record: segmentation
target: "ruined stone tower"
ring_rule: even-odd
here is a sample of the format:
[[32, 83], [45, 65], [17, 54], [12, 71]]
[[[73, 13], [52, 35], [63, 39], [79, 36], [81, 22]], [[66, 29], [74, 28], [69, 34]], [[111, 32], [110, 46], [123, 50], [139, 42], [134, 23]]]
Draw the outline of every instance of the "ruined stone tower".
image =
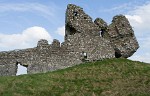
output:
[[121, 57], [126, 58], [131, 56], [137, 50], [139, 46], [131, 26], [130, 26], [129, 22], [126, 17], [122, 15], [118, 15], [113, 18], [112, 23], [113, 24], [107, 25], [107, 24], [103, 19], [99, 18], [98, 18], [93, 22], [91, 17], [85, 13], [81, 7], [71, 4], [70, 3], [67, 7], [66, 13], [65, 30], [65, 41], [62, 43], [55, 39], [53, 40], [52, 44], [48, 44], [47, 40], [42, 39], [38, 42], [37, 47], [33, 48], [26, 49], [20, 50], [16, 50], [4, 52], [0, 52], [0, 76], [4, 76], [9, 75], [9, 76], [16, 75], [17, 69], [17, 64], [20, 64], [26, 67], [27, 67], [27, 72], [30, 74], [42, 72], [53, 71], [53, 70], [62, 69], [76, 65], [84, 62], [102, 60], [108, 58], [119, 58]]

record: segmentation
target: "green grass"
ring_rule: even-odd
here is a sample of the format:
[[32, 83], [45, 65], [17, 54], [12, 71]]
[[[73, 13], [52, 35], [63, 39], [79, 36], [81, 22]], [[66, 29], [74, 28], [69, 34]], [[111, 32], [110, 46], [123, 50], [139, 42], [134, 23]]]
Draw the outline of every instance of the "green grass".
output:
[[59, 70], [52, 72], [42, 73], [38, 74], [26, 75], [14, 76], [0, 77], [0, 96], [150, 96], [150, 64], [149, 64], [138, 62], [133, 61], [125, 59], [109, 59], [111, 60], [97, 61], [99, 62], [81, 64], [76, 66], [61, 70]]

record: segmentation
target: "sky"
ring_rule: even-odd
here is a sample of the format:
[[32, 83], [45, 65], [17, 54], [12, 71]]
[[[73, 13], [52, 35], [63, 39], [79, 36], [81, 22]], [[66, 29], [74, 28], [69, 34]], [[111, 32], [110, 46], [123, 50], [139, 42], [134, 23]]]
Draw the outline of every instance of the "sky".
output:
[[93, 18], [93, 22], [98, 16], [104, 20], [109, 24], [111, 23], [112, 18], [116, 15], [121, 14], [125, 15], [128, 19], [130, 23], [133, 28], [134, 32], [139, 43], [140, 47], [134, 55], [129, 58], [129, 59], [137, 61], [145, 62], [150, 63], [150, 34], [148, 34], [150, 31], [150, 0], [0, 0], [0, 51], [7, 51], [17, 49], [22, 49], [36, 47], [39, 39], [46, 39], [51, 43], [53, 39], [57, 39], [61, 42], [65, 41], [64, 40], [65, 20], [65, 11], [68, 4], [75, 4], [83, 8], [85, 12]]

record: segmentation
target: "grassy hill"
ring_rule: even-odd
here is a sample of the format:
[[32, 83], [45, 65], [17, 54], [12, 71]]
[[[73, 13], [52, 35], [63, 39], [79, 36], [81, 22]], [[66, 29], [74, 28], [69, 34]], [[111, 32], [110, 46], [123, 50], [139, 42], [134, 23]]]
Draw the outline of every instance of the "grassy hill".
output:
[[142, 62], [137, 62], [125, 59], [112, 59], [108, 60], [100, 61], [92, 63], [87, 63], [79, 65], [69, 68], [52, 72], [43, 73], [30, 75], [10, 76], [8, 77], [0, 77], [0, 96], [150, 96], [150, 64], [140, 63]]

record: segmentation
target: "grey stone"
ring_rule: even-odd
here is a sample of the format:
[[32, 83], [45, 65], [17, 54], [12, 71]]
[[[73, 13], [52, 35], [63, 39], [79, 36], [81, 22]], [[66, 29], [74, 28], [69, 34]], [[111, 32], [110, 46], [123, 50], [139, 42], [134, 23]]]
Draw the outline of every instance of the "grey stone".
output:
[[110, 24], [108, 29], [109, 29], [108, 33], [110, 38], [109, 38], [115, 51], [116, 57], [122, 57], [127, 58], [133, 55], [139, 47], [139, 45], [134, 34], [134, 32], [128, 20], [125, 16], [121, 15], [118, 15], [114, 17], [111, 24]]
[[81, 7], [71, 4], [70, 3], [67, 7], [66, 13], [65, 30], [65, 39], [63, 43], [60, 43], [58, 40], [54, 39], [52, 43], [53, 44], [48, 44], [47, 40], [42, 39], [38, 41], [37, 47], [19, 50], [0, 52], [0, 76], [7, 76], [5, 75], [11, 76], [16, 75], [17, 69], [17, 64], [20, 64], [26, 67], [27, 67], [27, 73], [30, 74], [38, 73], [42, 72], [53, 71], [58, 69], [62, 69], [86, 62], [89, 62], [106, 59], [107, 58], [124, 57], [126, 58], [130, 56], [137, 50], [139, 46], [134, 35], [134, 33], [127, 19], [123, 15], [115, 16], [113, 19], [112, 24], [108, 25], [105, 21], [100, 18], [98, 18], [93, 22], [91, 17], [85, 13]]

